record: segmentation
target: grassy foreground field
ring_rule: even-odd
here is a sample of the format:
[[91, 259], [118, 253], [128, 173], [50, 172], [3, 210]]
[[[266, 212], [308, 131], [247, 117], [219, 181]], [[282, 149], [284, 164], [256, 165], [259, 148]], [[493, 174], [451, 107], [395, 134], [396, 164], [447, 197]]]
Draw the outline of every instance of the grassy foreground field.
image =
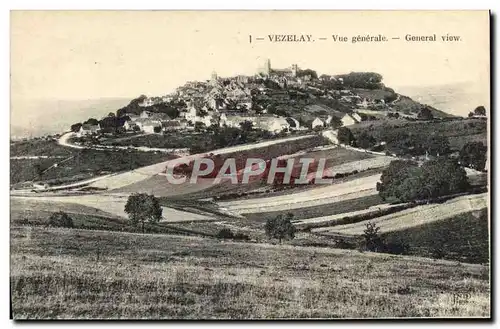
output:
[[488, 317], [490, 313], [489, 289], [489, 268], [484, 266], [334, 249], [228, 242], [205, 238], [79, 230], [12, 226], [11, 231], [11, 289], [12, 311], [15, 319], [69, 318], [192, 318], [271, 318], [438, 317], [461, 316]]

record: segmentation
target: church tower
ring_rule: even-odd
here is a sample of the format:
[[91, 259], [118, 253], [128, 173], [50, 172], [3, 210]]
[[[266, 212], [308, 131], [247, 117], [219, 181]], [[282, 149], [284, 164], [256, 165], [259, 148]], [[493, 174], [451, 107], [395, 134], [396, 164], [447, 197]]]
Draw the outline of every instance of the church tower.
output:
[[214, 70], [211, 75], [211, 80], [212, 82], [216, 82], [218, 78], [217, 74]]
[[269, 76], [271, 72], [271, 64], [270, 59], [267, 59], [265, 65], [264, 70], [264, 74], [268, 75]]

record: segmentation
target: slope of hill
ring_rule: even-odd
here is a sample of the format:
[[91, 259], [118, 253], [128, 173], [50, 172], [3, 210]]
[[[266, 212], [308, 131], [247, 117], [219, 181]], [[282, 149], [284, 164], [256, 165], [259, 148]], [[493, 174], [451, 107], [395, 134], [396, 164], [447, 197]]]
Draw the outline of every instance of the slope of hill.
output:
[[114, 112], [118, 108], [126, 104], [130, 100], [123, 98], [103, 98], [101, 99], [78, 100], [50, 99], [35, 99], [17, 100], [13, 99], [11, 104], [11, 138], [35, 137], [50, 134], [61, 133], [68, 130], [71, 124], [84, 121], [91, 117], [99, 119], [105, 116], [110, 112]]
[[68, 229], [53, 229], [30, 227], [11, 227], [11, 289], [12, 311], [14, 319], [76, 318], [83, 319], [95, 318], [218, 319], [316, 318], [453, 317], [463, 316], [486, 317], [490, 315], [488, 267], [412, 257], [396, 256], [332, 249], [249, 243], [228, 242], [207, 238], [138, 234]]
[[441, 110], [454, 115], [466, 117], [470, 111], [474, 110], [477, 106], [482, 105], [488, 109], [490, 101], [488, 90], [482, 90], [470, 83], [457, 83], [453, 84], [424, 86], [403, 86], [398, 88], [398, 92], [412, 97], [415, 101], [433, 106]]
[[313, 229], [314, 232], [345, 235], [362, 235], [366, 227], [366, 222], [371, 222], [377, 224], [383, 232], [397, 231], [430, 223], [431, 222], [443, 220], [457, 215], [471, 211], [484, 209], [488, 207], [488, 193], [467, 195], [451, 199], [441, 204], [430, 204], [422, 205], [372, 219], [349, 224]]

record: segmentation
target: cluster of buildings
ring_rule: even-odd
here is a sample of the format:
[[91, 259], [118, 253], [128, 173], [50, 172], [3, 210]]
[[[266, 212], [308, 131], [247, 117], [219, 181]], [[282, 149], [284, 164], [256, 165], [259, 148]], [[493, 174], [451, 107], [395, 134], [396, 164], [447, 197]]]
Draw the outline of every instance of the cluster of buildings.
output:
[[[316, 73], [310, 70], [301, 70], [297, 64], [293, 64], [289, 67], [284, 69], [276, 69], [271, 67], [271, 63], [268, 59], [255, 76], [245, 76], [241, 75], [229, 78], [220, 78], [214, 71], [209, 80], [201, 82], [195, 81], [190, 81], [179, 87], [171, 94], [159, 97], [145, 98], [137, 105], [143, 109], [139, 116], [129, 114], [127, 120], [119, 123], [121, 130], [149, 133], [160, 133], [179, 130], [192, 129], [198, 122], [208, 127], [214, 125], [234, 127], [238, 127], [245, 121], [251, 122], [253, 127], [275, 133], [283, 131], [306, 129], [313, 129], [330, 125], [334, 119], [341, 122], [345, 126], [352, 125], [362, 120], [359, 114], [355, 112], [348, 114], [330, 109], [320, 111], [325, 115], [318, 115], [311, 121], [305, 122], [301, 121], [302, 125], [294, 118], [267, 114], [266, 108], [255, 107], [254, 103], [267, 98], [277, 103], [288, 104], [290, 97], [285, 86], [303, 87], [303, 89], [294, 89], [300, 94], [301, 90], [306, 97], [310, 92], [316, 92], [323, 97], [342, 100], [346, 104], [352, 104], [354, 108], [365, 109], [373, 106], [372, 100], [363, 99], [349, 90], [328, 90], [326, 96], [321, 86], [321, 79], [313, 79], [311, 75]], [[166, 113], [158, 113], [154, 106], [164, 103], [169, 103], [179, 110], [179, 118], [170, 118]], [[94, 126], [86, 124], [77, 132], [80, 136], [97, 134], [101, 130], [98, 124]], [[283, 88], [271, 88], [266, 84], [271, 81]], [[322, 76], [322, 79], [335, 79], [329, 76]], [[317, 113], [313, 111], [308, 113]]]
[[[124, 120], [116, 119], [116, 125], [113, 127], [115, 131], [125, 131], [151, 133], [161, 133], [171, 131], [182, 130], [187, 128], [187, 124], [181, 120], [176, 120], [171, 118], [166, 114], [143, 110], [140, 115], [128, 115]], [[101, 122], [95, 125], [89, 124], [83, 124], [77, 133], [77, 137], [96, 135], [104, 132]]]

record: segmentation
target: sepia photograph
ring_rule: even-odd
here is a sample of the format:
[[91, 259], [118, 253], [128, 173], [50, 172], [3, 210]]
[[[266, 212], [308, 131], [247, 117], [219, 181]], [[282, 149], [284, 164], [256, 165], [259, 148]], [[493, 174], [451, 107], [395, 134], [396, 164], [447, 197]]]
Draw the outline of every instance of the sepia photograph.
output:
[[110, 10], [106, 11], [14, 10], [10, 12], [10, 310], [12, 320], [180, 320], [491, 319], [490, 128], [490, 14], [489, 10], [367, 11], [292, 11]]

